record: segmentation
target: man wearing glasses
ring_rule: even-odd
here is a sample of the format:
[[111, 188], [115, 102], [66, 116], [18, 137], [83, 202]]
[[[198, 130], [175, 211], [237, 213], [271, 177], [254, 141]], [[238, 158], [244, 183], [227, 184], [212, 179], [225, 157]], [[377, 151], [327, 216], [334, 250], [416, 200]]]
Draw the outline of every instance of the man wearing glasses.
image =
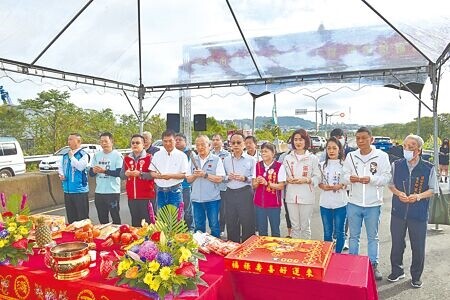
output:
[[251, 185], [253, 171], [255, 167], [255, 160], [247, 155], [243, 155], [244, 145], [244, 136], [240, 133], [235, 133], [230, 137], [230, 142], [233, 154], [225, 158], [223, 162], [226, 174], [225, 179], [227, 186], [224, 199], [226, 203], [225, 211], [226, 219], [227, 236], [229, 240], [239, 243], [243, 242], [255, 233], [255, 210], [253, 202], [253, 193]]
[[150, 167], [151, 174], [157, 186], [157, 200], [158, 208], [161, 208], [168, 204], [171, 204], [178, 207], [182, 200], [182, 188], [181, 184], [187, 175], [190, 175], [190, 171], [187, 156], [181, 151], [175, 148], [175, 132], [171, 128], [162, 133], [163, 148], [155, 154]]

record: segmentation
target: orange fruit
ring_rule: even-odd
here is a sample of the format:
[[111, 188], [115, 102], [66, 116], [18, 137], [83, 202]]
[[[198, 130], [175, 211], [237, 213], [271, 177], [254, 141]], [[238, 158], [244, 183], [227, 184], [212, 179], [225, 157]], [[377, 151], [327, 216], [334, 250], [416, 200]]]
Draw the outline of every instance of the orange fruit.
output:
[[16, 217], [16, 221], [19, 223], [27, 223], [30, 219], [30, 217], [25, 215], [19, 215]]

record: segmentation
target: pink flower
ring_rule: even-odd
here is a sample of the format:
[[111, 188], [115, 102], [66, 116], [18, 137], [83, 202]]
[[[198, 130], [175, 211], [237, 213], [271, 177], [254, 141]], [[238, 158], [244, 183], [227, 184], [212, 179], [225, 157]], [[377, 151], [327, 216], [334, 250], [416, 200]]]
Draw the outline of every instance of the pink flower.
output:
[[178, 212], [177, 220], [179, 221], [181, 220], [183, 215], [184, 205], [183, 201], [181, 201], [179, 205]]
[[27, 194], [23, 194], [22, 196], [22, 200], [20, 206], [20, 210], [23, 210], [27, 201]]
[[5, 208], [6, 206], [6, 200], [5, 195], [4, 193], [0, 193], [0, 198], [2, 207]]

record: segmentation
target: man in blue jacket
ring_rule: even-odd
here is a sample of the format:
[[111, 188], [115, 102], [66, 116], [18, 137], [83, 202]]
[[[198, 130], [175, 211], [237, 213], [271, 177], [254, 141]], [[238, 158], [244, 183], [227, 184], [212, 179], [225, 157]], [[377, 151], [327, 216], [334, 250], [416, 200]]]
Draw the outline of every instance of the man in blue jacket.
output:
[[405, 238], [408, 229], [412, 253], [412, 261], [410, 269], [411, 277], [411, 285], [415, 288], [420, 288], [422, 285], [421, 276], [424, 268], [425, 246], [427, 227], [429, 200], [434, 193], [435, 181], [435, 172], [432, 164], [424, 160], [420, 156], [421, 150], [424, 142], [420, 136], [414, 135], [408, 135], [404, 141], [404, 158], [396, 161], [392, 164], [392, 179], [389, 187], [393, 194], [392, 201], [391, 219], [390, 228], [392, 240], [392, 245], [390, 257], [391, 263], [391, 273], [388, 277], [388, 281], [395, 282], [405, 277], [403, 265], [403, 254], [406, 247]]
[[58, 171], [60, 179], [62, 182], [66, 212], [69, 224], [81, 220], [89, 218], [89, 207], [88, 196], [89, 188], [86, 168], [88, 164], [89, 160], [88, 154], [81, 149], [81, 136], [77, 133], [71, 133], [68, 138], [68, 143], [69, 149], [68, 153], [64, 154], [58, 167]]

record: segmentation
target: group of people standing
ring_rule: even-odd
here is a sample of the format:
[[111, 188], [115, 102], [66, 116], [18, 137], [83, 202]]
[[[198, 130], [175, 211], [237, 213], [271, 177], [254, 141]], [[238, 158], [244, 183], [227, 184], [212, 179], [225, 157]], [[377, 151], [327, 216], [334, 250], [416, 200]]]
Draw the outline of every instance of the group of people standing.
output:
[[[428, 201], [433, 192], [435, 178], [432, 165], [420, 158], [423, 141], [418, 135], [408, 135], [404, 141], [404, 157], [390, 164], [388, 154], [371, 146], [373, 139], [370, 129], [362, 126], [356, 133], [357, 150], [347, 152], [342, 130], [334, 130], [326, 145], [324, 155], [320, 158], [308, 151], [311, 140], [305, 129], [297, 129], [290, 138], [290, 150], [275, 159], [276, 149], [272, 143], [263, 143], [259, 152], [256, 148], [256, 139], [236, 133], [229, 138], [230, 152], [223, 149], [222, 137], [217, 133], [211, 140], [205, 135], [198, 136], [195, 141], [197, 154], [186, 148], [186, 136], [167, 130], [162, 133], [163, 148], [151, 147], [151, 133], [133, 135], [131, 139], [131, 153], [123, 158], [113, 147], [113, 136], [109, 133], [103, 133], [99, 139], [103, 150], [93, 157], [89, 174], [96, 177], [95, 203], [100, 222], [108, 223], [110, 214], [114, 223], [119, 224], [120, 179], [125, 180], [129, 206], [133, 226], [140, 226], [142, 219], [150, 222], [147, 206], [152, 205], [155, 210], [169, 204], [179, 206], [183, 202], [187, 226], [192, 230], [206, 232], [206, 220], [213, 236], [220, 237], [226, 227], [227, 239], [241, 243], [257, 232], [261, 235], [271, 235], [280, 237], [280, 220], [281, 208], [284, 201], [292, 238], [311, 239], [311, 219], [315, 203], [315, 187], [320, 189], [320, 210], [324, 232], [324, 240], [329, 241], [336, 239], [336, 252], [341, 252], [344, 248], [346, 225], [349, 229], [349, 254], [359, 254], [361, 230], [364, 222], [368, 241], [368, 253], [377, 281], [383, 278], [378, 268], [379, 256], [379, 241], [378, 234], [384, 186], [388, 185], [393, 194], [392, 203], [391, 229], [392, 241], [391, 258], [392, 272], [388, 277], [388, 281], [396, 281], [404, 277], [403, 262], [406, 230], [409, 231], [412, 251], [411, 284], [415, 287], [422, 287], [421, 276], [424, 267], [425, 245], [428, 209]], [[88, 217], [87, 155], [80, 149], [81, 137], [77, 134], [70, 134], [68, 141], [70, 151], [63, 157], [59, 171], [64, 190], [66, 208], [69, 223]]]

